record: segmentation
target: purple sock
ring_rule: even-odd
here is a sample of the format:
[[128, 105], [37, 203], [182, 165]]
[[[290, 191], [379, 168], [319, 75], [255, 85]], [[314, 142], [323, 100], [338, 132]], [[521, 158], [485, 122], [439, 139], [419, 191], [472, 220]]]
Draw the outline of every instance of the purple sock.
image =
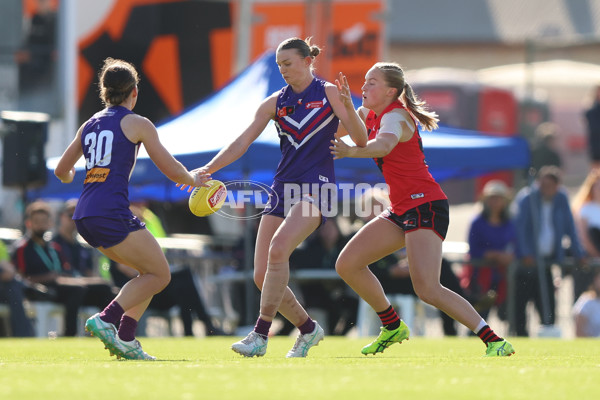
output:
[[298, 328], [301, 334], [305, 335], [313, 332], [316, 326], [314, 321], [309, 317], [306, 322], [299, 326]]
[[138, 323], [138, 321], [126, 315], [121, 318], [120, 327], [119, 325], [118, 335], [121, 340], [129, 342], [135, 339], [135, 333]]
[[258, 319], [255, 326], [254, 331], [260, 335], [265, 339], [268, 339], [268, 336], [269, 330], [272, 324], [272, 322], [263, 320], [264, 319], [259, 318]]
[[117, 326], [123, 315], [124, 311], [122, 307], [114, 300], [99, 314], [99, 318], [105, 322], [110, 323]]

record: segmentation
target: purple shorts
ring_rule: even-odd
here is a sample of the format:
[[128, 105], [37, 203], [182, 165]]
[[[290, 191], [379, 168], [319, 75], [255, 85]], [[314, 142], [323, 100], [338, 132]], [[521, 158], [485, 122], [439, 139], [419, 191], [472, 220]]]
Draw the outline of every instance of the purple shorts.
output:
[[274, 181], [269, 194], [269, 201], [262, 213], [264, 215], [273, 215], [284, 219], [291, 207], [299, 201], [308, 201], [321, 211], [321, 225], [326, 221], [326, 217], [322, 214], [329, 212], [332, 195], [332, 190], [338, 190], [334, 183], [327, 186], [323, 183], [301, 184], [293, 184]]
[[397, 225], [406, 232], [410, 232], [419, 229], [428, 229], [432, 230], [444, 241], [448, 230], [449, 222], [449, 205], [447, 200], [436, 200], [438, 201], [427, 202], [407, 211], [403, 215], [398, 215], [392, 212], [390, 207], [379, 216]]
[[79, 233], [86, 241], [90, 245], [95, 248], [99, 247], [108, 248], [116, 245], [122, 242], [130, 233], [141, 229], [145, 229], [145, 224], [136, 217], [132, 215], [129, 217], [122, 216], [106, 217], [86, 217], [74, 220]]

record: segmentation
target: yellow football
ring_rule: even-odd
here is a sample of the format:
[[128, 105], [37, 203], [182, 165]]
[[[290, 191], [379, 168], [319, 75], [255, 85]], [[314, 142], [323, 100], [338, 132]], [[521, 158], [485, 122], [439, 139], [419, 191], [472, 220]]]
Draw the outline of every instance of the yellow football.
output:
[[209, 215], [219, 210], [225, 202], [227, 195], [227, 190], [223, 182], [216, 180], [212, 180], [207, 182], [208, 187], [196, 187], [191, 193], [189, 199], [189, 207], [191, 212], [195, 215], [200, 217]]

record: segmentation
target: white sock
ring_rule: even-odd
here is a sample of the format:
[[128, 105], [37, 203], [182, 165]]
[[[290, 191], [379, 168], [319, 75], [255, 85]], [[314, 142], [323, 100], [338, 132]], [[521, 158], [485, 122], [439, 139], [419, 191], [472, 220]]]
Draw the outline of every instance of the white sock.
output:
[[481, 320], [474, 331], [472, 331], [476, 334], [484, 327], [487, 325], [486, 321], [482, 318]]

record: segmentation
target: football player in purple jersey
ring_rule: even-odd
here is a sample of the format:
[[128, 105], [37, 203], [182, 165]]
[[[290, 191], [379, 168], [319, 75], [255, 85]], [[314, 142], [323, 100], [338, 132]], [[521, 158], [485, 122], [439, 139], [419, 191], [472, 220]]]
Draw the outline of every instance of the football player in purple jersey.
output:
[[129, 207], [128, 190], [129, 179], [135, 164], [139, 147], [142, 143], [153, 162], [170, 179], [189, 188], [202, 186], [210, 179], [210, 175], [197, 169], [190, 172], [167, 151], [160, 142], [157, 131], [152, 122], [132, 111], [138, 99], [138, 75], [133, 65], [125, 61], [107, 58], [99, 74], [100, 95], [105, 107], [82, 125], [55, 168], [55, 175], [64, 183], [72, 182], [75, 172], [74, 164], [84, 155], [86, 164], [86, 175], [82, 192], [73, 217], [79, 233], [91, 245], [116, 262], [130, 266], [138, 271], [139, 275], [125, 284], [114, 300], [101, 312], [87, 320], [85, 329], [102, 340], [111, 353], [123, 358], [150, 360], [155, 359], [143, 351], [135, 336], [137, 323], [147, 307], [153, 295], [161, 291], [170, 281], [169, 265], [158, 243], [141, 222], [132, 213]]

